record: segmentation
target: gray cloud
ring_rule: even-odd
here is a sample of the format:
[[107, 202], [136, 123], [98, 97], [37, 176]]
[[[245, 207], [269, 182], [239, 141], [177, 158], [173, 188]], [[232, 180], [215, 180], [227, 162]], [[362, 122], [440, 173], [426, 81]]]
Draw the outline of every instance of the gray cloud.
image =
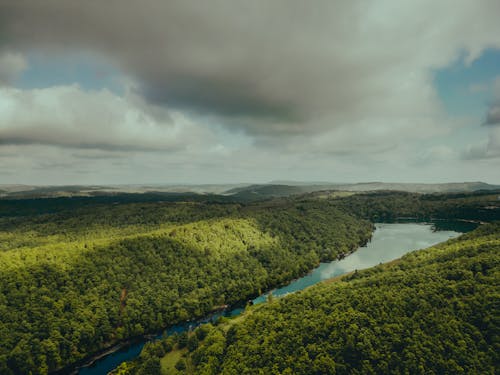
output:
[[[96, 171], [90, 184], [105, 181], [122, 182], [143, 178], [153, 182], [166, 165], [171, 181], [229, 181], [255, 179], [329, 179], [328, 173], [348, 179], [382, 179], [385, 173], [410, 180], [419, 176], [430, 180], [423, 167], [439, 159], [446, 167], [433, 165], [432, 176], [442, 177], [442, 170], [461, 172], [460, 159], [444, 146], [422, 151], [421, 174], [407, 168], [410, 154], [431, 138], [441, 138], [444, 144], [457, 126], [443, 110], [434, 87], [433, 70], [451, 65], [464, 51], [467, 63], [476, 59], [485, 48], [500, 47], [499, 1], [493, 0], [456, 0], [407, 2], [263, 1], [121, 1], [5, 0], [0, 3], [0, 56], [10, 56], [9, 64], [0, 64], [0, 103], [10, 103], [0, 109], [0, 144], [11, 153], [1, 159], [25, 181], [33, 179], [78, 180], [77, 169]], [[24, 67], [22, 57], [34, 52], [51, 61], [72, 53], [105, 60], [119, 72], [126, 85], [122, 97], [106, 90], [92, 91], [69, 85], [35, 90], [19, 90], [8, 87]], [[47, 158], [56, 163], [63, 155], [79, 167], [62, 174], [29, 173], [33, 164], [26, 150], [33, 150], [32, 160]], [[491, 131], [490, 140], [470, 154], [469, 160], [495, 156], [499, 145], [496, 133]], [[123, 155], [123, 168], [114, 168], [115, 158], [107, 155]], [[470, 177], [478, 180], [478, 169], [469, 168]], [[490, 110], [489, 122], [497, 121], [496, 112]]]
[[486, 118], [484, 125], [500, 125], [500, 103], [494, 103], [489, 109]]
[[486, 118], [484, 125], [500, 125], [500, 75], [492, 82], [492, 87], [493, 101], [490, 105], [487, 113]]
[[101, 150], [93, 150], [89, 152], [89, 150], [83, 150], [85, 151], [80, 150], [79, 152], [75, 152], [71, 154], [72, 158], [88, 160], [106, 160], [120, 158], [127, 158], [127, 152], [120, 153], [120, 152]]
[[58, 131], [54, 129], [53, 134], [45, 134], [45, 136], [41, 136], [33, 132], [22, 134], [6, 135], [2, 134], [0, 141], [0, 145], [45, 145], [58, 146], [70, 148], [82, 149], [116, 151], [176, 151], [171, 149], [167, 150], [163, 147], [148, 147], [131, 144], [126, 144], [120, 145], [102, 142], [88, 143], [84, 143], [69, 139], [67, 140], [62, 137], [58, 139], [57, 135]]
[[491, 85], [491, 89], [493, 96], [493, 100], [489, 107], [488, 111], [486, 115], [486, 119], [483, 123], [488, 129], [488, 137], [485, 141], [468, 146], [462, 156], [467, 160], [477, 160], [500, 159], [500, 75], [493, 80]]
[[[458, 6], [455, 1], [423, 2], [395, 6], [383, 3], [317, 1], [311, 4], [300, 1], [213, 1], [209, 2], [187, 1], [129, 1], [87, 2], [49, 0], [42, 3], [35, 1], [12, 1], [2, 4], [0, 10], [6, 47], [31, 48], [39, 47], [50, 53], [63, 53], [85, 49], [97, 51], [107, 56], [122, 70], [137, 80], [137, 91], [152, 103], [218, 117], [218, 121], [226, 126], [240, 128], [254, 136], [284, 136], [288, 134], [307, 133], [348, 125], [360, 120], [359, 116], [401, 116], [407, 118], [423, 111], [436, 111], [428, 68], [445, 65], [456, 55], [458, 48], [466, 48], [471, 60], [486, 46], [498, 45], [499, 26], [495, 15], [500, 13], [500, 2], [483, 0], [482, 7], [465, 1]], [[475, 14], [483, 28], [477, 29], [470, 14]]]
[[250, 116], [255, 119], [263, 118], [268, 120], [287, 121], [300, 121], [300, 115], [294, 109], [293, 104], [284, 102], [265, 102], [262, 97], [253, 92], [250, 87], [238, 83], [226, 84], [216, 79], [212, 82], [202, 79], [191, 78], [180, 78], [163, 83], [158, 81], [144, 84], [136, 91], [149, 101], [156, 104], [170, 106], [200, 113], [217, 113], [231, 117], [243, 117]]
[[[466, 148], [465, 152], [461, 155], [464, 160], [487, 160], [489, 159], [496, 160], [500, 159], [500, 132], [496, 132], [491, 134], [488, 141], [472, 145]], [[498, 172], [494, 171], [490, 171], [496, 173]]]
[[74, 167], [74, 163], [69, 161], [40, 161], [38, 164], [33, 167], [33, 169], [44, 170], [51, 169], [56, 169], [60, 170], [67, 169]]
[[2, 53], [0, 52], [0, 86], [10, 84], [21, 72], [27, 68], [27, 63], [23, 57], [23, 56], [17, 53], [13, 53], [6, 51]]

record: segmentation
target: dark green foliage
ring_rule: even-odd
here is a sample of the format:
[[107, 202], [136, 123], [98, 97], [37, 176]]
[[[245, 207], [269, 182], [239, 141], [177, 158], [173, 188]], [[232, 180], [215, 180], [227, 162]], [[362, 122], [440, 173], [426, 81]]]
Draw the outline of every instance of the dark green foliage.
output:
[[182, 358], [176, 363], [175, 368], [179, 371], [181, 371], [186, 369], [186, 363], [184, 359]]
[[161, 369], [160, 362], [158, 358], [150, 358], [142, 364], [142, 365], [137, 371], [137, 375], [160, 375], [161, 373]]
[[500, 208], [499, 193], [486, 192], [443, 194], [423, 194], [399, 192], [375, 192], [352, 195], [348, 197], [335, 200], [336, 205], [350, 213], [374, 221], [392, 221], [401, 218], [411, 218], [421, 220], [427, 220], [432, 218], [449, 219], [460, 219], [489, 221], [500, 220]]
[[187, 346], [188, 342], [188, 333], [186, 332], [182, 332], [179, 336], [177, 340], [177, 344], [179, 349], [185, 348]]
[[133, 371], [136, 375], [161, 375], [161, 369], [160, 360], [165, 354], [164, 345], [162, 341], [156, 341], [158, 342], [147, 343], [144, 347], [139, 357], [138, 363], [131, 367], [134, 370], [125, 371], [125, 369], [129, 367], [125, 365], [121, 372], [117, 371], [119, 373], [125, 373]]
[[360, 271], [335, 283], [323, 283], [293, 295], [253, 308], [240, 323], [234, 323], [229, 329], [216, 326], [188, 359], [197, 367], [193, 373], [212, 374], [410, 374], [494, 374], [500, 359], [500, 323], [498, 313], [500, 305], [500, 224], [489, 224], [459, 238], [426, 250], [410, 253], [394, 264], [378, 266], [364, 271]]
[[196, 350], [199, 344], [199, 341], [197, 335], [193, 335], [191, 336], [190, 336], [187, 342], [187, 347], [190, 352]]
[[71, 197], [45, 198], [36, 198], [39, 194], [33, 194], [33, 198], [26, 198], [27, 194], [23, 192], [20, 199], [13, 199], [16, 195], [14, 192], [9, 195], [10, 198], [0, 199], [0, 217], [29, 216], [44, 214], [51, 214], [61, 212], [66, 212], [85, 207], [90, 209], [94, 208], [98, 209], [105, 206], [120, 205], [124, 204], [152, 202], [158, 203], [167, 202], [183, 202], [185, 201], [215, 203], [234, 202], [233, 198], [229, 196], [211, 195], [201, 195], [193, 193], [145, 193], [141, 194], [121, 193], [115, 194], [111, 193], [107, 194], [102, 194], [90, 197], [75, 196]]

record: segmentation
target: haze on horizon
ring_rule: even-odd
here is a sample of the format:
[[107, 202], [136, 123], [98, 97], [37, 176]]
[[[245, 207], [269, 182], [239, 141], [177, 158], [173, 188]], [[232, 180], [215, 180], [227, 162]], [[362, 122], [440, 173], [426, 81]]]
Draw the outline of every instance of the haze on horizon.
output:
[[500, 185], [500, 2], [495, 0], [391, 1], [362, 2], [296, 1], [126, 1], [0, 0], [0, 184], [99, 184], [267, 182], [277, 180], [351, 182], [372, 181], [401, 182], [443, 182], [482, 181]]

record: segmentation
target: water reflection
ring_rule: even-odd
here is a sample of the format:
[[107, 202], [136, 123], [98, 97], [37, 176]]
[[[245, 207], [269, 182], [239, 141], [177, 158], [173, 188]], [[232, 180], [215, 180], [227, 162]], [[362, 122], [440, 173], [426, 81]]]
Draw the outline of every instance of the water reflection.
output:
[[[329, 263], [323, 263], [308, 275], [299, 279], [284, 287], [272, 291], [274, 296], [282, 296], [305, 288], [323, 280], [338, 276], [351, 271], [367, 268], [396, 259], [413, 250], [426, 248], [454, 237], [458, 236], [460, 233], [450, 230], [436, 231], [435, 226], [430, 224], [410, 223], [395, 223], [387, 224], [376, 224], [376, 230], [373, 234], [372, 240], [364, 247], [360, 248], [354, 253], [339, 261], [333, 261]], [[267, 294], [254, 299], [254, 303], [262, 303], [267, 299]]]

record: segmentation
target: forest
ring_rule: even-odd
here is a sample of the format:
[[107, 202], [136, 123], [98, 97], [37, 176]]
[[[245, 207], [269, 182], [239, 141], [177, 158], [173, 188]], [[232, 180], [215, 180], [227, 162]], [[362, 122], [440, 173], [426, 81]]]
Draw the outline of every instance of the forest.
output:
[[131, 374], [373, 374], [496, 374], [500, 360], [500, 325], [498, 313], [500, 305], [500, 223], [483, 225], [470, 233], [430, 248], [409, 253], [398, 261], [355, 272], [338, 280], [321, 283], [281, 299], [270, 299], [262, 305], [248, 306], [242, 315], [234, 319], [221, 319], [215, 325], [207, 324], [191, 332], [173, 336], [147, 344], [137, 361], [122, 364], [114, 373], [122, 375]]
[[[422, 218], [450, 218], [483, 221], [498, 220], [498, 195], [481, 193], [428, 195], [388, 192], [356, 194], [340, 194], [333, 192], [321, 192], [252, 202], [235, 200], [225, 196], [206, 196], [174, 194], [131, 194], [91, 197], [40, 199], [0, 199], [0, 374], [44, 374], [67, 368], [90, 355], [127, 339], [158, 331], [177, 323], [198, 318], [225, 305], [237, 305], [267, 290], [305, 274], [322, 261], [329, 261], [352, 251], [369, 240], [375, 221], [390, 221], [403, 217]], [[224, 338], [226, 346], [236, 338], [236, 328], [221, 331], [217, 329], [181, 339], [192, 349], [199, 346], [192, 337], [204, 342], [192, 356], [179, 361], [201, 373], [224, 369], [226, 359], [219, 356], [197, 362], [196, 358], [204, 358], [201, 350], [209, 341], [201, 340], [202, 336]], [[153, 366], [157, 371], [165, 349], [179, 346], [179, 342], [147, 346], [139, 362], [125, 365], [141, 373], [151, 373]], [[203, 363], [213, 363], [216, 367], [204, 369], [198, 367]], [[159, 351], [145, 360], [151, 347]], [[287, 369], [279, 367], [274, 373], [286, 373]], [[250, 364], [238, 357], [242, 366]], [[297, 354], [290, 352], [290, 361]], [[252, 353], [241, 347], [242, 353]]]
[[275, 202], [247, 205], [204, 202], [154, 202], [84, 205], [80, 208], [26, 216], [7, 216], [0, 219], [0, 374], [43, 374], [62, 368], [118, 341], [158, 330], [179, 322], [200, 317], [222, 305], [242, 303], [263, 291], [306, 273], [322, 260], [330, 260], [366, 242], [371, 237], [372, 223], [352, 217], [333, 206], [314, 201], [297, 204], [283, 200]]

